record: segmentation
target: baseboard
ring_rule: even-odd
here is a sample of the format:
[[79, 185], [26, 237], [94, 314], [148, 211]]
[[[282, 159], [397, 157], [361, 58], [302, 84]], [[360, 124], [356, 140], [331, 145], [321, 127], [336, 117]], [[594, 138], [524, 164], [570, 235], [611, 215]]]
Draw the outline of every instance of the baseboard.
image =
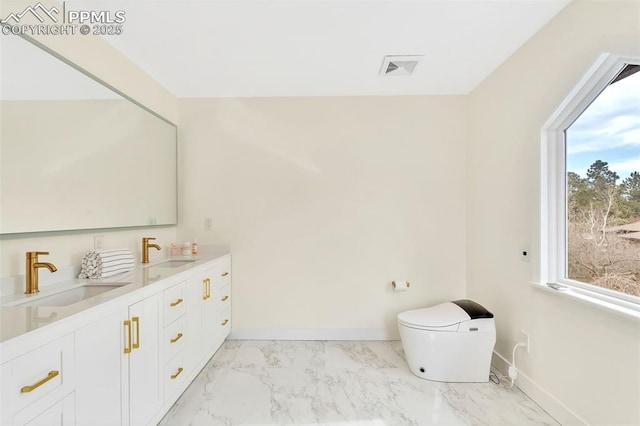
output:
[[370, 340], [397, 340], [397, 336], [394, 336], [385, 329], [326, 329], [304, 328], [233, 328], [228, 339], [233, 340]]
[[[575, 425], [588, 426], [589, 424], [529, 377], [520, 371], [518, 371], [518, 376], [515, 381], [515, 385], [562, 425]], [[511, 364], [501, 355], [494, 351], [492, 361], [492, 366], [507, 377], [508, 368]]]

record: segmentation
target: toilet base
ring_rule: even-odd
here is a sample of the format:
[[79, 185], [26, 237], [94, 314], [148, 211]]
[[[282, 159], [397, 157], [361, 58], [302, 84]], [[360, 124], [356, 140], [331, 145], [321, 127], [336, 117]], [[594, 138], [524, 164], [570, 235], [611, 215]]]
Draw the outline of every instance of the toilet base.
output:
[[[480, 327], [480, 329], [489, 329], [489, 331], [476, 331], [458, 332], [436, 331], [417, 329], [399, 324], [399, 330], [405, 354], [410, 371], [415, 375], [423, 379], [442, 382], [489, 382], [489, 377], [492, 354], [496, 339], [495, 327]], [[493, 323], [493, 319], [475, 321], [485, 321]]]

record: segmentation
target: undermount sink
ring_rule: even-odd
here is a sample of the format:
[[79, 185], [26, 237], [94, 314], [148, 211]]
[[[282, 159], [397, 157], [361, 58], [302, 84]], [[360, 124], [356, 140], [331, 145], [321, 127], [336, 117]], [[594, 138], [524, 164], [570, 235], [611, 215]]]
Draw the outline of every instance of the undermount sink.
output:
[[153, 265], [149, 267], [153, 267], [174, 268], [184, 266], [185, 264], [196, 261], [198, 259], [172, 259]]
[[107, 292], [131, 283], [125, 282], [118, 282], [116, 283], [111, 283], [89, 284], [66, 290], [61, 291], [50, 295], [43, 295], [33, 296], [27, 299], [4, 305], [5, 306], [29, 306], [33, 305], [50, 306], [65, 306], [73, 304], [92, 297], [100, 295]]

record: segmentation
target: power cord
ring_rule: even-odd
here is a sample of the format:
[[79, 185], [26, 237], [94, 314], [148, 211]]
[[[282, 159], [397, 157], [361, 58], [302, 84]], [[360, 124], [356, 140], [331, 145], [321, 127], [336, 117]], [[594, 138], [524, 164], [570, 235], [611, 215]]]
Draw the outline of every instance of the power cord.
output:
[[494, 372], [492, 371], [490, 371], [489, 380], [495, 384], [498, 385], [500, 384], [499, 376]]
[[516, 357], [515, 358], [517, 348], [520, 347], [527, 347], [526, 343], [519, 343], [514, 346], [512, 357], [512, 363], [510, 367], [509, 365], [508, 373], [510, 380], [511, 378], [511, 383], [510, 387], [513, 388], [517, 376]]

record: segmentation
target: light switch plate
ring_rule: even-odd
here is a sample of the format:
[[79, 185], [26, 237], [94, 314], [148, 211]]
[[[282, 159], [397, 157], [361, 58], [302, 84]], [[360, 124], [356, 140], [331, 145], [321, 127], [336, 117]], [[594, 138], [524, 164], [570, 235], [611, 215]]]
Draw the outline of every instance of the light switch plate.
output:
[[97, 235], [95, 236], [94, 237], [94, 250], [100, 250], [104, 248], [104, 236], [102, 235]]

